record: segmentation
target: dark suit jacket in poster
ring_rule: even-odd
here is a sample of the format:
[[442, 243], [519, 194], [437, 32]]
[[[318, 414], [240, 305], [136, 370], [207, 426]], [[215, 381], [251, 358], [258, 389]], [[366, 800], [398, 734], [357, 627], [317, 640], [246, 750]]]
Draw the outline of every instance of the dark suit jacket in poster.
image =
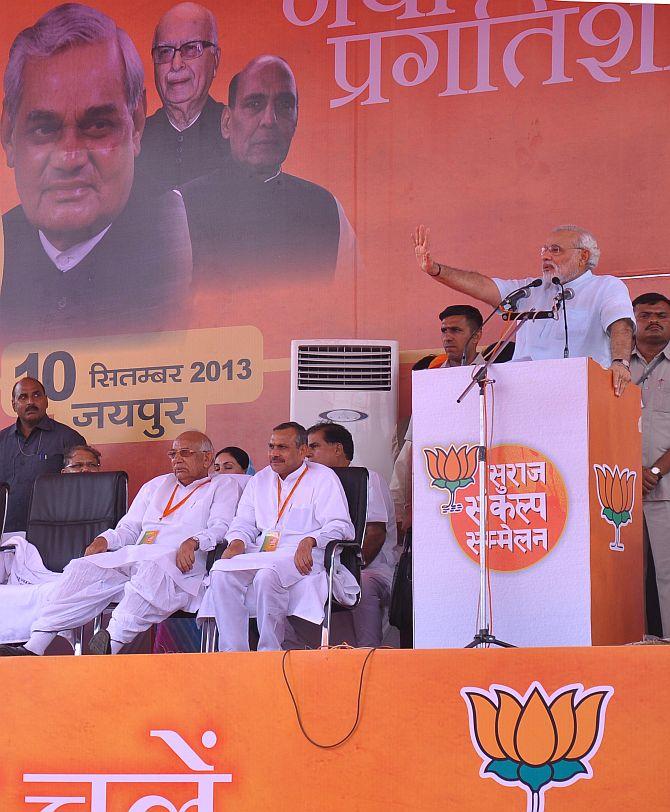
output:
[[221, 136], [221, 116], [225, 105], [208, 97], [199, 117], [188, 129], [179, 132], [172, 126], [163, 106], [147, 119], [141, 143], [141, 150], [136, 162], [138, 167], [156, 191], [163, 192], [179, 187], [191, 180], [217, 170], [229, 152], [229, 141]]
[[114, 334], [123, 331], [149, 331], [169, 325], [169, 310], [188, 295], [192, 271], [191, 249], [183, 203], [177, 194], [170, 192], [159, 197], [149, 195], [136, 184], [127, 205], [100, 241], [85, 258], [67, 272], [61, 272], [46, 254], [39, 238], [38, 230], [29, 223], [20, 205], [3, 215], [4, 243], [4, 270], [0, 295], [0, 328], [4, 335], [29, 323], [32, 338], [78, 334]]
[[229, 157], [219, 170], [188, 183], [181, 190], [184, 199], [193, 249], [195, 281], [219, 276], [221, 272], [245, 271], [249, 280], [255, 277], [262, 279], [273, 273], [332, 274], [336, 266], [340, 233], [339, 211], [336, 200], [331, 193], [321, 186], [282, 172], [276, 178], [263, 182]]

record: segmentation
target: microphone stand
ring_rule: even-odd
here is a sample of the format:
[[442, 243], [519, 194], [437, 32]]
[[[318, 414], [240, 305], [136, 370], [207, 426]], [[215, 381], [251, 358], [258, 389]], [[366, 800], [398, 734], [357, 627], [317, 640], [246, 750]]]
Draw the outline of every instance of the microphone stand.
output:
[[[508, 345], [525, 322], [539, 318], [557, 318], [553, 311], [530, 311], [503, 314], [503, 318], [509, 321], [507, 328], [485, 362], [474, 370], [470, 383], [457, 399], [460, 404], [475, 385], [479, 386], [479, 438], [477, 471], [479, 478], [479, 569], [480, 575], [479, 608], [479, 630], [466, 648], [498, 646], [505, 648], [515, 648], [513, 644], [498, 639], [491, 633], [490, 618], [490, 601], [487, 586], [488, 563], [487, 544], [488, 507], [487, 498], [488, 448], [488, 431], [486, 405], [486, 389], [489, 385], [492, 391], [496, 381], [488, 376], [489, 368]], [[498, 311], [499, 304], [494, 311]]]
[[565, 339], [564, 354], [564, 358], [569, 358], [569, 352], [568, 329], [567, 319], [566, 296], [565, 289], [560, 277], [556, 276], [550, 281], [560, 287], [560, 303], [562, 303], [564, 326]]

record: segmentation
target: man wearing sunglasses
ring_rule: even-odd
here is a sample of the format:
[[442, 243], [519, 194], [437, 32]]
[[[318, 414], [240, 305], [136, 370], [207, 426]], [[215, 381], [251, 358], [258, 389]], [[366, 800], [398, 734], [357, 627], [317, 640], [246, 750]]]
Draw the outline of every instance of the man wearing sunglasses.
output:
[[154, 66], [154, 82], [163, 105], [147, 119], [142, 141], [142, 150], [136, 164], [156, 191], [167, 191], [219, 168], [221, 161], [229, 153], [228, 142], [222, 137], [220, 125], [224, 105], [208, 95], [220, 61], [216, 20], [210, 10], [196, 3], [184, 2], [174, 6], [165, 13], [156, 27], [151, 53]]
[[114, 529], [109, 529], [93, 540], [83, 558], [72, 560], [54, 586], [49, 585], [25, 646], [0, 646], [0, 656], [43, 654], [57, 632], [80, 626], [96, 617], [111, 603], [118, 602], [107, 629], [93, 636], [89, 648], [92, 653], [116, 653], [136, 635], [181, 609], [193, 611], [198, 608], [202, 594], [207, 552], [223, 541], [245, 483], [240, 477], [208, 476], [214, 454], [212, 443], [205, 434], [190, 430], [177, 437], [168, 454], [173, 473], [156, 477], [141, 488], [126, 515]]
[[[568, 327], [568, 352], [570, 357], [590, 357], [606, 368], [611, 369], [615, 395], [620, 396], [631, 379], [630, 364], [634, 328], [633, 311], [627, 288], [621, 280], [614, 277], [594, 274], [601, 252], [594, 235], [576, 225], [562, 225], [553, 230], [540, 250], [541, 266], [537, 275], [542, 281], [540, 285], [529, 289], [518, 309], [544, 311], [551, 310], [557, 296], [562, 295], [560, 286], [552, 281], [557, 278], [565, 288], [565, 298], [560, 307], [566, 307]], [[533, 277], [522, 279], [501, 279], [463, 270], [434, 261], [429, 249], [429, 229], [419, 225], [412, 236], [417, 261], [422, 271], [448, 287], [495, 306], [506, 296], [533, 281]], [[538, 360], [564, 357], [566, 343], [565, 326], [562, 318], [527, 321], [518, 332], [513, 360]]]

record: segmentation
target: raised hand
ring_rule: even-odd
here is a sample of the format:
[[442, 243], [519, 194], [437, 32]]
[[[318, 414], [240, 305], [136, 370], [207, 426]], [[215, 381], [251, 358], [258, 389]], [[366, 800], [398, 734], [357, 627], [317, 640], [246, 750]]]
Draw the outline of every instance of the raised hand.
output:
[[429, 245], [430, 229], [423, 225], [419, 225], [412, 234], [411, 238], [414, 246], [416, 259], [419, 266], [422, 271], [430, 275], [434, 275], [434, 264], [430, 254]]

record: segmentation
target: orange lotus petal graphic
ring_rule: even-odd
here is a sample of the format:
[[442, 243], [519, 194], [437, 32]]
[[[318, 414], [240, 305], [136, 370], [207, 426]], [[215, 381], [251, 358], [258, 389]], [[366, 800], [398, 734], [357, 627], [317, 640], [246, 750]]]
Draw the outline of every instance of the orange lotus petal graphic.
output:
[[550, 712], [556, 725], [557, 737], [557, 742], [556, 749], [553, 756], [554, 760], [559, 760], [566, 757], [567, 753], [574, 744], [576, 733], [576, 719], [574, 705], [574, 697], [576, 692], [573, 690], [560, 694], [550, 707]]
[[600, 746], [604, 730], [606, 707], [613, 693], [612, 686], [600, 686], [586, 691], [582, 685], [566, 685], [549, 696], [541, 684], [534, 681], [524, 696], [505, 686], [491, 686], [488, 691], [480, 688], [463, 688], [461, 692], [468, 709], [472, 743], [483, 760], [479, 776], [492, 778], [501, 784], [519, 786], [526, 790], [529, 812], [543, 812], [545, 791], [555, 786], [566, 786], [580, 779], [593, 777], [590, 761]]
[[516, 760], [521, 760], [516, 749], [515, 739], [515, 735], [517, 727], [522, 710], [522, 706], [516, 697], [509, 693], [501, 690], [497, 692], [498, 700], [498, 716], [496, 720], [496, 731], [498, 739], [507, 757]]
[[521, 761], [532, 766], [537, 766], [548, 763], [556, 750], [557, 742], [557, 731], [555, 722], [546, 703], [539, 692], [535, 690], [523, 709], [518, 724], [516, 734], [516, 748]]
[[448, 481], [457, 481], [461, 479], [461, 464], [459, 456], [459, 452], [456, 451], [454, 446], [452, 445], [449, 449], [446, 457], [443, 472], [444, 470], [444, 479]]
[[426, 460], [428, 471], [433, 480], [436, 480], [441, 478], [438, 466], [438, 454], [431, 449], [423, 449]]

